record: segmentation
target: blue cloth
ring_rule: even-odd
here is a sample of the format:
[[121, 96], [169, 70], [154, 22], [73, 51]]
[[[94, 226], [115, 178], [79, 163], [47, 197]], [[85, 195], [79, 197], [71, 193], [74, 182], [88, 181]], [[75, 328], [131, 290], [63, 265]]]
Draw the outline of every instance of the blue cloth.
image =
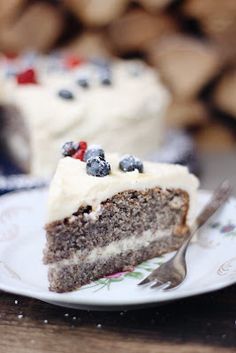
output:
[[20, 171], [18, 167], [13, 163], [4, 155], [0, 153], [0, 174], [7, 176], [8, 175], [16, 174], [20, 174]]
[[48, 184], [48, 180], [40, 178], [33, 177], [28, 175], [21, 174], [19, 168], [16, 167], [7, 157], [0, 153], [0, 195], [6, 194], [6, 193], [14, 191], [34, 189], [35, 188], [44, 187]]

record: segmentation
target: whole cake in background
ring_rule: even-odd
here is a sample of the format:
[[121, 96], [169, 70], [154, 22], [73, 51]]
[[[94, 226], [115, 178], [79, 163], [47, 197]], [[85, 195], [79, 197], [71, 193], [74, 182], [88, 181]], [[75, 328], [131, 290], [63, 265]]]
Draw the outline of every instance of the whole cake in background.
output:
[[118, 150], [122, 153], [128, 151], [142, 157], [156, 150], [160, 145], [163, 133], [163, 120], [169, 101], [169, 94], [161, 82], [156, 72], [140, 61], [130, 61], [118, 60], [110, 62], [99, 59], [84, 60], [67, 54], [58, 54], [47, 56], [27, 55], [13, 59], [2, 57], [0, 63], [0, 104], [4, 107], [1, 116], [1, 140], [4, 148], [20, 167], [23, 172], [41, 176], [48, 176], [52, 174], [59, 158], [59, 150], [65, 140], [76, 140], [83, 139], [88, 140], [92, 143], [100, 143], [111, 152]]
[[193, 220], [195, 211], [196, 194], [198, 186], [198, 181], [196, 177], [188, 172], [187, 168], [179, 165], [144, 162], [131, 154], [121, 157], [116, 154], [108, 154], [99, 146], [94, 145], [87, 147], [86, 143], [82, 141], [78, 143], [68, 142], [63, 147], [64, 158], [60, 160], [50, 186], [46, 230], [47, 242], [44, 253], [44, 263], [48, 265], [48, 277], [51, 291], [62, 292], [71, 291], [81, 286], [106, 275], [127, 270], [146, 260], [176, 249], [180, 246], [188, 234], [189, 226]]

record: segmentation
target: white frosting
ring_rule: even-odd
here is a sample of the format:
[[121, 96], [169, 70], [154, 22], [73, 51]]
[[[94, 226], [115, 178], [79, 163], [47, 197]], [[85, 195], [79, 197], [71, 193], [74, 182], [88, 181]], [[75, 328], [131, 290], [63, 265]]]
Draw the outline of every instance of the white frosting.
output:
[[[154, 70], [139, 62], [116, 61], [111, 65], [112, 79], [112, 85], [108, 86], [101, 85], [99, 78], [99, 70], [97, 66], [90, 64], [84, 64], [73, 70], [48, 72], [41, 63], [40, 71], [37, 66], [39, 85], [18, 85], [13, 77], [4, 80], [1, 97], [4, 102], [12, 104], [20, 110], [30, 133], [30, 152], [31, 157], [30, 170], [32, 174], [47, 176], [54, 172], [58, 160], [60, 156], [60, 149], [63, 143], [68, 140], [86, 140], [92, 143], [99, 143], [107, 150], [133, 153], [142, 156], [146, 155], [156, 149], [161, 143], [163, 119], [169, 100], [169, 95], [163, 86]], [[59, 97], [57, 92], [63, 88], [68, 89], [74, 94], [75, 100], [66, 100]], [[77, 76], [87, 75], [90, 85], [89, 89], [82, 89], [76, 82]], [[141, 72], [136, 76], [131, 73], [135, 64]]]
[[144, 174], [137, 171], [125, 173], [118, 169], [119, 160], [119, 156], [115, 154], [111, 154], [106, 156], [111, 165], [111, 174], [104, 177], [97, 177], [91, 176], [86, 173], [86, 163], [69, 157], [64, 158], [60, 160], [54, 177], [51, 183], [49, 194], [48, 211], [48, 222], [62, 219], [71, 216], [81, 206], [91, 205], [93, 212], [99, 211], [101, 202], [106, 200], [111, 197], [120, 192], [128, 190], [143, 190], [154, 187], [169, 188], [179, 188], [188, 192], [190, 199], [190, 208], [187, 220], [191, 221], [194, 215], [194, 208], [196, 195], [196, 191], [198, 187], [198, 179], [193, 175], [189, 173], [187, 168], [179, 165], [163, 164], [144, 162]]
[[60, 260], [49, 266], [57, 269], [61, 267], [76, 264], [89, 262], [93, 262], [98, 260], [105, 260], [113, 256], [129, 251], [129, 250], [136, 251], [143, 247], [149, 247], [150, 243], [154, 241], [172, 235], [171, 230], [163, 231], [158, 230], [158, 231], [154, 233], [149, 230], [144, 232], [143, 232], [142, 236], [138, 237], [135, 235], [127, 238], [112, 242], [108, 245], [103, 247], [98, 247], [91, 250], [84, 258], [84, 251], [79, 250], [73, 254], [71, 258]]

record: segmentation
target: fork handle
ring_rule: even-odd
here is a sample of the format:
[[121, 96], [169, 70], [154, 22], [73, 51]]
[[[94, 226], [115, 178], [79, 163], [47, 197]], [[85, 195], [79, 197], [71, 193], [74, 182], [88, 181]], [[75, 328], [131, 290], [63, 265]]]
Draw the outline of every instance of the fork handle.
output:
[[200, 213], [196, 219], [197, 229], [201, 227], [227, 200], [229, 197], [232, 191], [231, 187], [228, 181], [226, 180], [225, 180], [217, 187], [212, 196], [210, 200]]
[[189, 244], [197, 230], [202, 227], [211, 216], [227, 201], [232, 191], [232, 189], [228, 181], [226, 180], [225, 180], [217, 187], [213, 194], [211, 198], [203, 209], [197, 217], [195, 223], [191, 226], [190, 230], [190, 234], [188, 238], [186, 239], [177, 252], [175, 256], [176, 257], [185, 253]]

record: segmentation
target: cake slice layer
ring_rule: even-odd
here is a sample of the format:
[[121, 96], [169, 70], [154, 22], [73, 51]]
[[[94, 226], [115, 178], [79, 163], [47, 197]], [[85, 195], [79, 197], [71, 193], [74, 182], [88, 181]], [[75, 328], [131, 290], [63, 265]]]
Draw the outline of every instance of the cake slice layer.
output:
[[185, 226], [187, 213], [189, 208], [189, 198], [186, 192], [178, 189], [166, 190], [156, 187], [156, 188], [139, 191], [132, 190], [122, 192], [103, 202], [98, 210], [95, 213], [90, 206], [84, 207], [80, 207], [78, 211], [71, 216], [61, 221], [57, 221], [46, 226], [47, 234], [47, 245], [44, 257], [44, 262], [48, 264], [73, 257], [75, 252], [80, 251], [85, 254], [93, 250], [94, 248], [106, 246], [112, 242], [128, 238], [135, 235], [136, 238], [140, 237], [145, 231], [151, 231], [154, 235], [157, 231], [161, 231], [167, 234], [177, 234], [182, 231]]
[[171, 236], [171, 235], [159, 238], [157, 232], [157, 239], [151, 242], [146, 245], [142, 245], [139, 249], [130, 249], [112, 256], [97, 258], [92, 261], [89, 258], [82, 261], [77, 257], [77, 261], [73, 260], [70, 262], [66, 260], [49, 266], [49, 271], [48, 273], [50, 285], [50, 290], [60, 293], [71, 291], [102, 277], [113, 274], [118, 272], [129, 271], [133, 269], [133, 267], [141, 263], [146, 260], [150, 259], [170, 251], [177, 250], [184, 240], [188, 232], [186, 232], [180, 236]]

